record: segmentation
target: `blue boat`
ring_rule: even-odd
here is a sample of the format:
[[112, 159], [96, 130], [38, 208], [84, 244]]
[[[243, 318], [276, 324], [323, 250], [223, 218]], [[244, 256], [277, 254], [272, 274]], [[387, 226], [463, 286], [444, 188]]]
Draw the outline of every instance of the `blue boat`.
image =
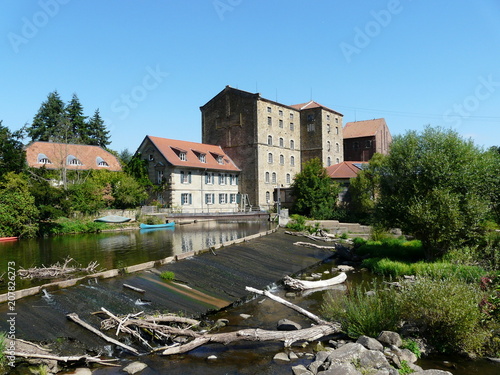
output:
[[106, 216], [93, 220], [96, 222], [115, 223], [123, 223], [127, 222], [131, 220], [131, 218], [121, 216], [113, 215], [108, 215], [110, 216]]
[[141, 229], [146, 229], [165, 228], [171, 228], [175, 226], [175, 222], [171, 222], [163, 224], [158, 224], [152, 225], [141, 223], [140, 226]]

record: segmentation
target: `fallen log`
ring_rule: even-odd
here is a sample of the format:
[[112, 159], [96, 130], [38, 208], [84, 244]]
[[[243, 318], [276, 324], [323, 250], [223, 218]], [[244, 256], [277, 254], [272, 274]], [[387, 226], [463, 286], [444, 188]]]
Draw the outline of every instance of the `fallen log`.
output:
[[94, 357], [86, 355], [76, 356], [59, 356], [43, 354], [34, 353], [14, 352], [14, 356], [18, 357], [36, 359], [40, 359], [55, 360], [59, 362], [77, 362], [84, 361], [90, 363], [97, 363], [103, 365], [120, 367], [121, 365], [109, 363], [112, 362], [118, 361], [118, 359], [102, 359], [98, 357]]
[[310, 281], [300, 280], [292, 278], [286, 275], [283, 281], [285, 285], [293, 289], [302, 290], [322, 288], [336, 285], [344, 282], [347, 277], [346, 273], [342, 272], [337, 276], [326, 280]]
[[145, 293], [145, 290], [132, 286], [128, 284], [125, 284], [124, 282], [123, 287], [124, 287], [137, 292], [141, 293]]
[[78, 324], [102, 338], [106, 341], [112, 343], [125, 349], [133, 353], [134, 354], [139, 355], [139, 352], [134, 348], [122, 343], [121, 342], [110, 337], [104, 334], [81, 319], [79, 317], [76, 313], [71, 313], [67, 315], [68, 318]]
[[335, 250], [336, 249], [336, 245], [328, 246], [317, 245], [315, 244], [304, 242], [295, 242], [294, 245], [298, 246], [311, 247], [321, 249], [331, 250]]

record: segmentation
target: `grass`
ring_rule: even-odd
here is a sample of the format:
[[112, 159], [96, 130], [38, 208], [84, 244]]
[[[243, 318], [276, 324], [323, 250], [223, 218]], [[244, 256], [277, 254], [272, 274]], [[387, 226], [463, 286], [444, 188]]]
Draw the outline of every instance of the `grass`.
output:
[[414, 261], [423, 260], [425, 257], [424, 250], [420, 241], [416, 240], [409, 241], [402, 239], [388, 238], [378, 241], [369, 240], [369, 241], [357, 238], [354, 242], [356, 251], [357, 254], [363, 256], [369, 255], [370, 257], [395, 259], [400, 260]]
[[175, 279], [175, 273], [171, 271], [164, 271], [166, 272], [162, 272], [160, 275], [161, 278], [166, 281], [171, 281]]
[[75, 233], [98, 233], [105, 229], [111, 227], [106, 223], [90, 221], [80, 220], [74, 220], [66, 218], [58, 218], [50, 227], [50, 234], [57, 235]]
[[6, 335], [4, 332], [0, 332], [0, 371], [5, 365], [7, 360], [5, 356], [6, 342]]

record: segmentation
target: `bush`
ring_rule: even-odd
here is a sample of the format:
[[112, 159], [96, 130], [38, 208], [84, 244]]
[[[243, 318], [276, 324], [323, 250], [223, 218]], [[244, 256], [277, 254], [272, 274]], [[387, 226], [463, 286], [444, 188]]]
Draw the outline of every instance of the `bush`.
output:
[[429, 343], [442, 352], [466, 352], [472, 354], [481, 354], [484, 345], [491, 334], [481, 326], [482, 315], [478, 306], [481, 296], [479, 288], [456, 278], [437, 280], [429, 278], [423, 278], [409, 284], [402, 290], [400, 305], [402, 318], [412, 322], [420, 329], [420, 333]]
[[385, 290], [374, 285], [375, 294], [367, 294], [364, 287], [360, 286], [353, 290], [349, 290], [348, 293], [340, 297], [328, 293], [322, 307], [322, 313], [326, 319], [340, 322], [342, 326], [342, 330], [350, 337], [355, 339], [362, 335], [366, 335], [372, 337], [377, 337], [382, 330], [395, 330], [400, 320], [399, 306], [397, 302], [397, 293], [393, 290]]
[[417, 240], [409, 241], [392, 238], [387, 238], [380, 241], [367, 241], [358, 248], [356, 252], [360, 255], [369, 255], [373, 257], [395, 259], [413, 261], [421, 260], [425, 258], [423, 247], [421, 242]]
[[171, 271], [164, 271], [166, 272], [162, 272], [160, 275], [161, 278], [166, 281], [171, 281], [175, 279], [175, 273]]
[[80, 233], [98, 233], [104, 229], [108, 228], [110, 226], [108, 224], [100, 222], [87, 221], [73, 220], [66, 218], [60, 218], [56, 220], [50, 228], [50, 234], [61, 235], [59, 234]]
[[286, 226], [287, 229], [289, 229], [297, 231], [305, 231], [306, 229], [306, 217], [300, 215], [294, 214], [295, 215], [291, 215], [292, 222], [291, 220]]

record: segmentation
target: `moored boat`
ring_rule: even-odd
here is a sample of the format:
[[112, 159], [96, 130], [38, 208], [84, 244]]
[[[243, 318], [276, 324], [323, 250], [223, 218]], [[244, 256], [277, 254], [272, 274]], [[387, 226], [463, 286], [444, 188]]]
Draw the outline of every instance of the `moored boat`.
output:
[[160, 224], [147, 224], [141, 223], [140, 226], [141, 229], [145, 229], [164, 228], [171, 228], [175, 226], [175, 222], [168, 222], [170, 223]]
[[93, 220], [96, 222], [115, 223], [123, 223], [127, 222], [131, 220], [131, 218], [115, 215], [109, 215]]
[[3, 242], [14, 241], [18, 240], [18, 237], [0, 237], [0, 242]]

